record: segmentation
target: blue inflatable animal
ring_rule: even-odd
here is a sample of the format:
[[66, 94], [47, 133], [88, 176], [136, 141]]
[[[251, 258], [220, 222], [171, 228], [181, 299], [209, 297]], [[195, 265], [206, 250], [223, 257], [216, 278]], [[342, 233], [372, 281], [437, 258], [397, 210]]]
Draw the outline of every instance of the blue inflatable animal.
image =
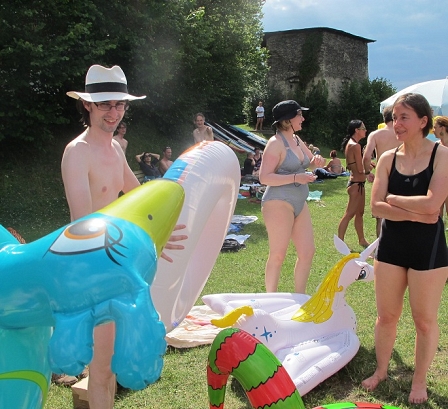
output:
[[92, 359], [93, 327], [112, 320], [116, 323], [115, 350], [111, 368], [117, 375], [117, 380], [125, 387], [140, 389], [159, 378], [163, 363], [162, 357], [166, 348], [164, 327], [151, 301], [149, 289], [156, 271], [158, 258], [178, 219], [184, 201], [184, 189], [177, 183], [163, 178], [143, 185], [97, 212], [82, 218], [30, 244], [22, 244], [0, 225], [0, 408], [32, 408], [44, 406], [51, 371], [77, 375]]

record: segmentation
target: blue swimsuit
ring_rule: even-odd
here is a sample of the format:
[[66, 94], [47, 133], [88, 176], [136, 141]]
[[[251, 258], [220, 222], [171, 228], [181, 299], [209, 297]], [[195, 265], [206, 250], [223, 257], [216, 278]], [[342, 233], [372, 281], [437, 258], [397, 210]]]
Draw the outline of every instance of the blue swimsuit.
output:
[[[309, 190], [308, 184], [296, 184], [293, 183], [279, 186], [269, 186], [267, 187], [262, 199], [262, 203], [271, 200], [282, 200], [291, 204], [294, 210], [294, 216], [297, 217], [300, 213], [308, 196]], [[303, 150], [304, 156], [303, 163], [291, 149], [286, 139], [282, 133], [278, 132], [282, 139], [286, 150], [286, 157], [275, 173], [282, 175], [287, 175], [304, 173], [310, 164], [310, 160]]]

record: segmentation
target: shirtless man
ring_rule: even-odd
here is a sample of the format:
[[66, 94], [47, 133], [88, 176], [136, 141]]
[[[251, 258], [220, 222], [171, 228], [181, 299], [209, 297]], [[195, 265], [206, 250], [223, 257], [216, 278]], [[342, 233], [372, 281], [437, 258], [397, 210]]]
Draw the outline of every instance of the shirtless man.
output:
[[[140, 185], [128, 164], [119, 143], [113, 139], [113, 134], [128, 108], [128, 101], [145, 98], [145, 96], [137, 97], [128, 94], [126, 78], [120, 67], [115, 66], [110, 69], [94, 64], [89, 70], [86, 77], [86, 93], [68, 91], [67, 95], [78, 100], [77, 104], [87, 129], [67, 145], [63, 155], [61, 167], [66, 196], [72, 221], [98, 210], [114, 201], [121, 191], [125, 193]], [[91, 409], [113, 409], [116, 383], [115, 376], [111, 370], [111, 361], [114, 350], [115, 324], [112, 322], [95, 327], [93, 358], [89, 366], [89, 379], [88, 388], [89, 404]], [[184, 246], [167, 243], [164, 249], [182, 249]], [[186, 240], [186, 235], [171, 236], [170, 241]], [[173, 261], [165, 255], [161, 255], [169, 261]], [[176, 230], [186, 226], [176, 226]]]
[[172, 153], [172, 151], [170, 147], [165, 147], [163, 151], [163, 156], [161, 160], [160, 158], [159, 165], [159, 170], [162, 176], [164, 175], [173, 162], [171, 159]]
[[[375, 151], [376, 160], [378, 161], [382, 154], [388, 150], [398, 147], [401, 144], [398, 140], [393, 129], [392, 106], [384, 108], [383, 113], [384, 122], [386, 126], [369, 134], [363, 155], [363, 164], [365, 173], [369, 182], [373, 182], [374, 179], [374, 175], [370, 173], [372, 166], [372, 156]], [[376, 218], [376, 233], [378, 238], [380, 233], [382, 220], [381, 218]]]
[[201, 113], [196, 113], [194, 122], [197, 128], [193, 131], [194, 144], [200, 143], [201, 142], [205, 140], [206, 141], [212, 141], [214, 140], [213, 136], [213, 132], [211, 128], [210, 127], [205, 125], [205, 116]]
[[125, 154], [126, 154], [126, 149], [128, 145], [128, 141], [123, 137], [126, 133], [127, 127], [126, 123], [122, 121], [118, 126], [116, 130], [116, 134], [112, 138], [117, 141]]

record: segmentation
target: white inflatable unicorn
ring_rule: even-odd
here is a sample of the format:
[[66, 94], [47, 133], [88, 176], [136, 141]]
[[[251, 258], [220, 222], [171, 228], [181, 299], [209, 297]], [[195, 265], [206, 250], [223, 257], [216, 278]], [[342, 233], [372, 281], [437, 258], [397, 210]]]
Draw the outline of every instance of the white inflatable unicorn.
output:
[[207, 295], [201, 298], [212, 310], [222, 315], [223, 318], [212, 321], [214, 325], [222, 327], [232, 326], [244, 330], [255, 337], [269, 348], [284, 366], [302, 396], [347, 364], [357, 353], [360, 343], [356, 333], [356, 316], [351, 307], [346, 303], [345, 294], [347, 287], [356, 281], [373, 281], [373, 267], [365, 261], [376, 248], [377, 240], [360, 254], [351, 252], [347, 245], [335, 235], [334, 244], [338, 251], [344, 255], [327, 274], [314, 295], [286, 293], [222, 294]]

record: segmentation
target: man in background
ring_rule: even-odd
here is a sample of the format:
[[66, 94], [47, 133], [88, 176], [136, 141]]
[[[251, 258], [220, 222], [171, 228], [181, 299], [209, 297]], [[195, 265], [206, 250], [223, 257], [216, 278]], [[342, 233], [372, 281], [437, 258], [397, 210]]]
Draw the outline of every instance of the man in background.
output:
[[259, 101], [259, 103], [257, 107], [256, 107], [257, 123], [256, 121], [255, 131], [259, 130], [262, 131], [263, 129], [264, 113], [265, 109], [264, 109], [262, 101]]
[[196, 127], [196, 129], [194, 129], [193, 134], [194, 144], [200, 143], [201, 142], [205, 140], [206, 141], [214, 141], [213, 132], [210, 126], [205, 125], [205, 118], [204, 114], [200, 113], [197, 113], [194, 118], [194, 122]]
[[124, 138], [125, 135], [127, 130], [127, 126], [125, 122], [122, 121], [118, 126], [115, 134], [112, 138], [117, 141], [122, 149], [125, 155], [126, 155], [126, 149], [128, 145], [128, 141]]
[[171, 159], [172, 155], [172, 149], [169, 147], [165, 147], [163, 151], [163, 156], [161, 160], [160, 158], [159, 165], [159, 170], [162, 176], [165, 174], [168, 169], [173, 163]]
[[[374, 175], [370, 173], [372, 168], [372, 157], [375, 152], [376, 161], [378, 161], [382, 154], [388, 150], [398, 147], [401, 144], [398, 140], [393, 129], [392, 106], [390, 106], [383, 109], [383, 116], [385, 127], [377, 130], [369, 134], [363, 155], [363, 164], [365, 173], [369, 182], [373, 182], [374, 178]], [[376, 218], [376, 231], [377, 237], [379, 237], [382, 219], [380, 218]]]

